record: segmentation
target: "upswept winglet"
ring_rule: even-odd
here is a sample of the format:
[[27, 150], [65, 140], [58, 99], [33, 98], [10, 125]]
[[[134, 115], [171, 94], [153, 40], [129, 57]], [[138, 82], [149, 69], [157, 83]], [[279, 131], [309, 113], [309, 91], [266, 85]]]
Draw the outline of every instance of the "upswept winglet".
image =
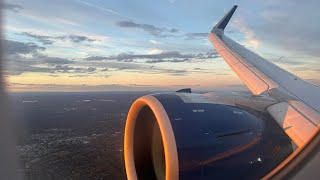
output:
[[223, 31], [227, 25], [229, 21], [234, 13], [238, 6], [239, 5], [234, 5], [232, 9], [230, 9], [228, 13], [215, 25], [211, 32], [215, 32], [215, 29], [219, 29]]

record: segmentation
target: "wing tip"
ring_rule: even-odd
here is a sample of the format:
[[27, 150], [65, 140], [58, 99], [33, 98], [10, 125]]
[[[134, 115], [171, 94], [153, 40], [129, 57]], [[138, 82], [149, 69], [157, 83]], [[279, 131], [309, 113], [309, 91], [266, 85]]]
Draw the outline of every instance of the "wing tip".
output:
[[239, 5], [234, 5], [224, 17], [215, 25], [211, 32], [216, 32], [216, 30], [224, 31], [225, 28], [233, 15], [238, 6]]

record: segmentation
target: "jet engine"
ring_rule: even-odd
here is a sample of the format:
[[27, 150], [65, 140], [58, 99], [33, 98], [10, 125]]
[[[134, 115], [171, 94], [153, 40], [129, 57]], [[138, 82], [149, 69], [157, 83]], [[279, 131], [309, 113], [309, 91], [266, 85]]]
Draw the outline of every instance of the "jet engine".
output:
[[197, 94], [185, 91], [170, 93], [160, 93], [141, 97], [134, 102], [129, 111], [125, 129], [124, 146], [125, 166], [128, 179], [189, 179], [238, 178], [255, 179], [260, 178], [273, 168], [293, 151], [291, 140], [268, 114], [264, 112], [264, 107], [271, 105], [273, 101], [264, 97], [245, 94], [224, 93], [220, 94], [211, 93], [203, 94]]

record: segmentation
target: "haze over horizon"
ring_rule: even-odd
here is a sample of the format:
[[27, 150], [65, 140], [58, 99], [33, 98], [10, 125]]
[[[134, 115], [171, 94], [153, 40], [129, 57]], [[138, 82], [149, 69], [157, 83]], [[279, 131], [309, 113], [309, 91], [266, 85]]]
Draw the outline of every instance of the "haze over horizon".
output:
[[194, 0], [189, 1], [173, 0], [150, 1], [144, 0], [132, 2], [127, 1], [77, 0], [64, 1], [60, 0], [45, 1], [37, 0], [15, 0], [5, 2], [3, 7], [4, 21], [2, 27], [4, 31], [5, 61], [5, 80], [9, 92], [43, 92], [60, 91], [64, 92], [95, 91], [175, 90], [186, 87], [198, 90], [242, 90], [246, 89], [242, 83], [218, 54], [208, 40], [207, 36], [214, 24], [235, 4], [239, 6], [225, 32], [230, 37], [257, 53], [266, 59], [310, 82], [320, 86], [320, 35], [320, 26], [318, 22], [320, 15], [317, 11], [320, 1], [313, 0], [303, 3], [297, 0], [271, 1], [252, 1], [248, 0], [234, 1], [214, 1], [206, 0], [201, 2]]

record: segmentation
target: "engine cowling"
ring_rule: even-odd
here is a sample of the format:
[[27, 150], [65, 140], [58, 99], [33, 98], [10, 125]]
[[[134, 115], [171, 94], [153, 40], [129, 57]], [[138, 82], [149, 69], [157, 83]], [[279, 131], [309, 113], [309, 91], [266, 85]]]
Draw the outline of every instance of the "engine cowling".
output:
[[124, 149], [126, 171], [128, 179], [198, 179], [227, 178], [260, 178], [288, 155], [292, 152], [291, 141], [273, 121], [270, 116], [248, 108], [207, 102], [199, 103], [187, 102], [178, 96], [181, 93], [163, 93], [144, 96], [136, 100], [131, 107], [128, 114], [125, 130]]

